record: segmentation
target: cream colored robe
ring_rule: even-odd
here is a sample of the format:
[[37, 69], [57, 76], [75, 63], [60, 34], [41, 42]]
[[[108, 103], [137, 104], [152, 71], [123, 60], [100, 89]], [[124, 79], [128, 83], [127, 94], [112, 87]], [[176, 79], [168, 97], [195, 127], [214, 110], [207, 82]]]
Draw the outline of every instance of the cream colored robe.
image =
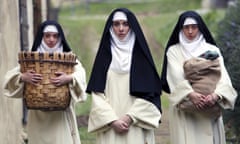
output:
[[[69, 87], [71, 95], [72, 96], [69, 108], [63, 111], [58, 111], [46, 112], [38, 110], [29, 110], [27, 127], [28, 139], [28, 144], [81, 144], [76, 120], [74, 107], [77, 102], [85, 101], [87, 97], [85, 92], [86, 86], [86, 79], [85, 70], [79, 61], [77, 61], [78, 63], [74, 68], [74, 73], [72, 74], [73, 78], [73, 82], [69, 84]], [[20, 78], [20, 68], [16, 67], [8, 72], [5, 77], [5, 81], [3, 86], [4, 90], [4, 95], [8, 97], [15, 98], [22, 98], [23, 94], [24, 83], [19, 82]]]
[[[92, 106], [89, 119], [88, 130], [90, 132], [96, 132], [97, 137], [96, 140], [96, 144], [155, 144], [154, 129], [158, 127], [161, 114], [157, 108], [151, 103], [142, 99], [134, 97], [129, 95], [129, 74], [122, 74], [109, 70], [107, 76], [105, 94], [101, 93], [92, 93]], [[130, 115], [130, 116], [134, 121], [129, 130], [127, 134], [120, 134], [116, 133], [113, 129], [108, 126], [109, 123], [117, 119], [126, 114]]]
[[[170, 103], [169, 108], [170, 114], [169, 112], [170, 130], [171, 140], [171, 144], [224, 144], [226, 143], [225, 139], [225, 135], [223, 122], [221, 117], [214, 121], [211, 119], [203, 116], [197, 113], [195, 114], [186, 113], [178, 109], [177, 105], [186, 98], [189, 93], [193, 91], [192, 87], [184, 77], [183, 65], [185, 60], [182, 53], [180, 49], [180, 45], [178, 44], [169, 48], [167, 55], [168, 60], [167, 73], [167, 78], [168, 82], [171, 92], [169, 99]], [[221, 78], [218, 83], [214, 93], [218, 94], [222, 98], [222, 102], [219, 103], [223, 109], [233, 109], [235, 101], [237, 94], [232, 85], [228, 74], [226, 70], [224, 65], [222, 56], [220, 54]], [[219, 49], [212, 45], [208, 44], [209, 50], [216, 50], [220, 55]]]

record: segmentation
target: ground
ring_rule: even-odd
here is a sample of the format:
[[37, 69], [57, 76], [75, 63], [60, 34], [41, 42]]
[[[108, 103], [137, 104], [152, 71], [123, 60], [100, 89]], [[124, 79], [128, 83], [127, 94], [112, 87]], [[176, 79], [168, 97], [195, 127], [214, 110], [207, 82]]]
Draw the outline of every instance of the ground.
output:
[[156, 144], [170, 144], [169, 135], [169, 127], [168, 114], [168, 110], [164, 110], [163, 108], [163, 113], [161, 121], [161, 123], [158, 129], [155, 130]]

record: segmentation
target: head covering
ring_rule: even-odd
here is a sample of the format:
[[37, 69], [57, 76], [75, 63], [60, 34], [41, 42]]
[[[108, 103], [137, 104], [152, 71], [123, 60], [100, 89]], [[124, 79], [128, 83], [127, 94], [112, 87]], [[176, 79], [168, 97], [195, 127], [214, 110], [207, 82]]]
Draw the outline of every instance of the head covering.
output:
[[[132, 55], [132, 51], [135, 43], [136, 36], [134, 32], [133, 32], [130, 27], [129, 30], [127, 34], [123, 39], [119, 39], [117, 35], [115, 33], [113, 29], [113, 26], [110, 27], [111, 43], [112, 60], [109, 68], [119, 73], [125, 73], [130, 71]], [[127, 17], [126, 14], [120, 11], [118, 11], [114, 13], [113, 17], [113, 21], [122, 20], [127, 21]]]
[[185, 20], [183, 25], [185, 26], [188, 25], [197, 24], [197, 22], [194, 18], [190, 17], [187, 17]]
[[126, 14], [120, 11], [117, 11], [115, 14], [114, 12], [113, 21], [122, 20], [127, 21], [127, 17]]
[[183, 27], [185, 20], [190, 17], [194, 19], [197, 22], [200, 33], [201, 32], [207, 43], [209, 43], [213, 45], [217, 45], [216, 44], [211, 34], [206, 25], [199, 14], [194, 11], [187, 11], [183, 13], [182, 13], [179, 18], [177, 24], [176, 24], [174, 29], [170, 37], [166, 47], [165, 49], [165, 53], [163, 63], [161, 78], [162, 82], [162, 88], [165, 92], [170, 93], [170, 90], [167, 81], [166, 77], [167, 71], [167, 58], [166, 54], [170, 46], [174, 45], [178, 43], [179, 43], [179, 34]]
[[55, 25], [48, 25], [44, 28], [43, 32], [45, 32], [43, 33], [50, 32], [58, 33], [58, 31]]
[[110, 28], [111, 40], [111, 44], [112, 60], [110, 65], [110, 69], [111, 69], [119, 73], [125, 73], [130, 71], [132, 55], [132, 51], [134, 46], [136, 37], [134, 32], [130, 29], [128, 33], [125, 37], [125, 38], [120, 40], [115, 33], [112, 27]]
[[[57, 29], [59, 36], [60, 40], [61, 38], [61, 43], [63, 48], [63, 52], [70, 52], [71, 50], [71, 49], [68, 44], [66, 40], [61, 26], [55, 21], [49, 20], [47, 20], [43, 22], [39, 27], [33, 43], [32, 48], [31, 50], [33, 51], [37, 51], [39, 46], [43, 43], [42, 42], [44, 30], [47, 30], [47, 29], [44, 28], [48, 27], [48, 29], [49, 31], [49, 27], [48, 26], [55, 26], [56, 30]], [[50, 30], [52, 30], [55, 28], [51, 27], [50, 28]]]
[[157, 72], [148, 46], [143, 33], [137, 20], [135, 16], [132, 12], [125, 8], [118, 8], [113, 11], [108, 18], [104, 29], [98, 51], [95, 60], [89, 82], [87, 88], [86, 92], [90, 93], [93, 92], [99, 92], [104, 93], [106, 82], [106, 75], [112, 60], [111, 45], [111, 38], [110, 29], [112, 25], [113, 16], [116, 12], [120, 11], [124, 13], [127, 17], [127, 19], [131, 29], [135, 34], [136, 38], [132, 52], [131, 66], [130, 71], [130, 86], [129, 90], [131, 95], [147, 100], [151, 102], [155, 105], [161, 110], [161, 104], [160, 100], [161, 90], [161, 85], [159, 76]]

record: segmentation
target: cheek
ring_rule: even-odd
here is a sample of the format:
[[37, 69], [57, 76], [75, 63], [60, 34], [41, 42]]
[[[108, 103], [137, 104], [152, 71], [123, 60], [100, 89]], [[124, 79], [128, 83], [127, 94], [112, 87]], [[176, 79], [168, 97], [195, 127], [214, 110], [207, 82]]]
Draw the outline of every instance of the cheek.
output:
[[118, 32], [118, 28], [117, 27], [113, 27], [113, 32], [116, 33]]
[[194, 36], [197, 36], [199, 32], [200, 31], [196, 30], [194, 32]]
[[58, 38], [53, 38], [53, 39], [56, 43], [58, 40]]
[[129, 32], [130, 30], [130, 28], [128, 27], [126, 27], [126, 32]]
[[188, 35], [188, 31], [187, 30], [183, 30], [183, 33], [186, 37]]
[[43, 40], [45, 43], [48, 43], [49, 39], [48, 41], [48, 38], [44, 37]]

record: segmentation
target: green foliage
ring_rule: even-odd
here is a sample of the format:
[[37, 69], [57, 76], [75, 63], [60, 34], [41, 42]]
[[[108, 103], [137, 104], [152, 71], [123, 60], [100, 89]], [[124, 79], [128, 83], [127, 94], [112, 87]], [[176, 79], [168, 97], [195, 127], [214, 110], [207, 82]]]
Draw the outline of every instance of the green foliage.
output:
[[[223, 21], [220, 23], [219, 28], [217, 40], [223, 54], [226, 66], [230, 74], [232, 80], [233, 86], [237, 89], [238, 93], [240, 89], [240, 85], [238, 83], [240, 79], [240, 68], [238, 63], [240, 62], [240, 56], [239, 58], [240, 52], [240, 46], [239, 48], [240, 42], [240, 14], [239, 12], [240, 8], [240, 4], [239, 0], [238, 0], [236, 5], [229, 8]], [[240, 103], [238, 100], [237, 104], [239, 104]]]
[[[240, 58], [240, 12], [239, 14], [240, 8], [240, 1], [238, 0], [237, 0], [235, 5], [232, 6], [227, 9], [226, 14], [224, 18], [219, 25], [218, 30], [217, 42], [221, 50], [224, 57], [226, 67], [228, 71], [232, 81], [233, 86], [234, 86], [239, 94], [240, 90], [240, 87], [239, 83], [240, 79], [240, 65], [239, 67]], [[238, 96], [237, 102], [236, 102], [234, 111], [229, 110], [225, 112], [224, 119], [225, 123], [232, 127], [229, 127], [235, 131], [235, 136], [236, 134], [239, 140], [240, 136], [240, 119], [239, 114], [240, 116], [240, 100]]]
[[201, 2], [200, 0], [147, 0], [136, 1], [132, 0], [119, 1], [121, 0], [115, 1], [110, 0], [106, 1], [106, 0], [101, 2], [79, 3], [72, 5], [71, 4], [66, 6], [61, 10], [69, 12], [65, 14], [73, 14], [77, 15], [94, 14], [92, 15], [101, 14], [108, 14], [114, 9], [120, 7], [125, 7], [130, 9], [136, 13], [166, 13], [170, 11], [175, 12], [182, 9], [182, 10], [187, 9], [196, 9], [200, 8]]
[[210, 30], [214, 38], [215, 36], [216, 38], [216, 34], [218, 30], [218, 26], [217, 26], [220, 22], [224, 18], [225, 10], [221, 10], [222, 9], [218, 10], [214, 10], [205, 14], [204, 16], [203, 14], [203, 18], [206, 23], [206, 24]]

